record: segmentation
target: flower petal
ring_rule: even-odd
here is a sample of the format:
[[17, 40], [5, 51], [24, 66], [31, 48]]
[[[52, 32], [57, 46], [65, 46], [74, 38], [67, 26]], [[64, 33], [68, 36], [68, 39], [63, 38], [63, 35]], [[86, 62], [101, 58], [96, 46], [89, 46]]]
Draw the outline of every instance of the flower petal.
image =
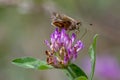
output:
[[50, 47], [50, 43], [46, 40], [44, 41], [47, 46]]
[[69, 60], [69, 58], [67, 54], [65, 57], [64, 55], [64, 64], [67, 64]]
[[78, 41], [77, 42], [74, 46], [75, 47], [77, 52], [83, 48], [83, 44], [80, 40]]
[[73, 33], [71, 37], [72, 43], [75, 41], [76, 37], [75, 33]]

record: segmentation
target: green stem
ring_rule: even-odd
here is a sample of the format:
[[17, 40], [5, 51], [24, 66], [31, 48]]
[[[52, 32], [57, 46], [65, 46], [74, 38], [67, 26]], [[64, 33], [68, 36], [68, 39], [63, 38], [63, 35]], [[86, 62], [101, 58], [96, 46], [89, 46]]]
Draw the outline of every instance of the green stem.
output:
[[74, 80], [75, 76], [69, 68], [70, 67], [68, 67], [64, 69], [64, 71], [68, 77], [69, 79], [70, 80]]
[[73, 79], [71, 80], [75, 79], [76, 76], [75, 75], [72, 71], [70, 67], [68, 66], [66, 69], [69, 74], [69, 76]]
[[78, 66], [74, 64], [70, 64], [68, 67], [64, 68], [64, 70], [69, 79], [70, 80], [74, 80], [79, 77], [82, 76], [83, 76], [87, 78], [87, 76], [83, 71], [83, 70], [78, 67]]

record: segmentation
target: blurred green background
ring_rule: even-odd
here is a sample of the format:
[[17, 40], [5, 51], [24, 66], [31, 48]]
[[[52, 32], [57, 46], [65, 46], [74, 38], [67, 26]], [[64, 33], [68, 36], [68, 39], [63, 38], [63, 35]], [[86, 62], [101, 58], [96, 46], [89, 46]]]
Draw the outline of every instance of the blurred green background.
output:
[[[97, 33], [99, 34], [98, 42], [97, 47], [97, 54], [106, 54], [106, 53], [110, 55], [115, 56], [116, 60], [118, 60], [118, 65], [120, 61], [119, 56], [120, 58], [120, 4], [120, 0], [0, 0], [0, 80], [67, 80], [66, 76], [60, 71], [59, 70], [37, 71], [38, 70], [27, 69], [21, 68], [11, 64], [11, 61], [16, 58], [26, 56], [30, 56], [41, 59], [41, 60], [45, 60], [46, 56], [45, 54], [45, 50], [48, 49], [44, 43], [45, 39], [49, 40], [49, 37], [52, 32], [55, 28], [51, 26], [51, 21], [50, 17], [51, 13], [55, 11], [56, 12], [63, 13], [73, 18], [82, 22], [82, 26], [80, 28], [80, 33], [79, 35], [78, 33], [79, 39], [87, 28], [87, 33], [82, 40], [84, 42], [85, 46], [84, 50], [81, 51], [75, 63], [80, 65], [80, 61], [86, 56], [88, 56], [88, 48], [92, 41], [93, 35]], [[93, 24], [92, 26], [88, 25], [92, 23]]]

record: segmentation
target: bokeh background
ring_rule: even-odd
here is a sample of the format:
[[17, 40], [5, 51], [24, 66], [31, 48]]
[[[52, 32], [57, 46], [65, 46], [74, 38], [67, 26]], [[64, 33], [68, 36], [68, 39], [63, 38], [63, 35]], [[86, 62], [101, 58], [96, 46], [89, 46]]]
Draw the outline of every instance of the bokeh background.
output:
[[[98, 32], [99, 36], [97, 43], [97, 63], [95, 75], [94, 80], [120, 80], [120, 47], [120, 0], [0, 0], [0, 80], [67, 80], [67, 77], [59, 70], [54, 70], [40, 71], [29, 69], [25, 69], [11, 64], [11, 61], [16, 58], [25, 56], [29, 56], [41, 59], [41, 60], [45, 60], [46, 56], [45, 55], [45, 50], [48, 49], [44, 43], [45, 39], [49, 40], [49, 37], [52, 32], [55, 28], [51, 26], [51, 21], [50, 17], [51, 13], [55, 11], [56, 12], [63, 13], [73, 18], [82, 22], [82, 26], [80, 28], [80, 33], [78, 34], [79, 38], [79, 40], [86, 29], [87, 33], [82, 39], [85, 45], [85, 48], [80, 52], [78, 57], [75, 63], [83, 68], [89, 76], [89, 72], [88, 68], [90, 68], [89, 63], [88, 52], [88, 48], [90, 45], [92, 41], [93, 36]], [[92, 23], [93, 24], [92, 26], [88, 25]]]

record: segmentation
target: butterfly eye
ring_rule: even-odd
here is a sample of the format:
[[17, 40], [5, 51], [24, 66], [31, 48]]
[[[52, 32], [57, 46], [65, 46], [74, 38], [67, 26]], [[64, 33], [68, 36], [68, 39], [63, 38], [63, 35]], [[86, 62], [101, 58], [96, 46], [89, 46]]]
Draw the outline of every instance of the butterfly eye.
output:
[[82, 23], [80, 22], [75, 23], [78, 25]]

